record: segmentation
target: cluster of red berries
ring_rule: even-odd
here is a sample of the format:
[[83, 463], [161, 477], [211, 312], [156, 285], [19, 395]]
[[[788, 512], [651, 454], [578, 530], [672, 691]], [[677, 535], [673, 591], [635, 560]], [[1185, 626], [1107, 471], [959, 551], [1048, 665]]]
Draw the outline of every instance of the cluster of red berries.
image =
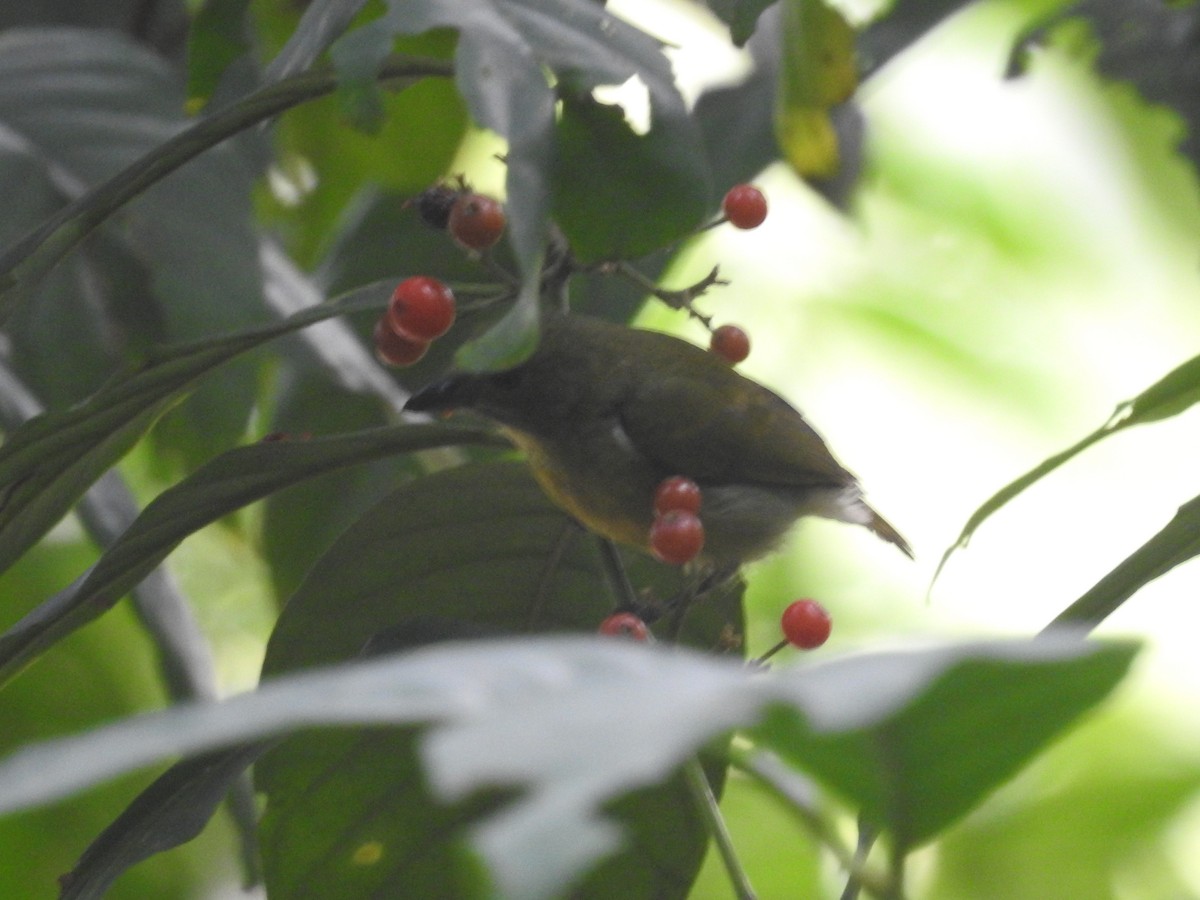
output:
[[[430, 342], [444, 334], [452, 325], [456, 314], [454, 297], [449, 288], [437, 279], [426, 276], [415, 276], [400, 283], [394, 291], [387, 310], [376, 324], [373, 337], [377, 357], [386, 364], [394, 366], [409, 366], [420, 360], [427, 352]], [[506, 226], [506, 216], [502, 205], [496, 199], [459, 187], [437, 184], [416, 197], [415, 204], [420, 219], [429, 227], [447, 231], [456, 243], [471, 252], [483, 252], [498, 243]]]
[[650, 548], [655, 557], [661, 561], [673, 565], [682, 565], [694, 559], [700, 552], [704, 543], [704, 527], [698, 515], [701, 503], [700, 487], [692, 480], [683, 476], [673, 476], [662, 481], [656, 489], [653, 503], [655, 518], [651, 526], [649, 537]]
[[424, 356], [431, 342], [447, 332], [454, 321], [456, 313], [455, 300], [452, 291], [439, 280], [428, 276], [414, 276], [404, 280], [394, 290], [387, 309], [376, 324], [373, 337], [377, 357], [386, 364], [394, 366], [406, 366], [414, 364]]

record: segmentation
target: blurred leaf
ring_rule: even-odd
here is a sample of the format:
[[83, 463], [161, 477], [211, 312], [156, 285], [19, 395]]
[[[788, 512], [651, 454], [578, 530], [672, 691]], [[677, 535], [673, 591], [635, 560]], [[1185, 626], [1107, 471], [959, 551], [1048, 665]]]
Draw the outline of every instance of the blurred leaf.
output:
[[[484, 858], [500, 895], [534, 898], [556, 895], [589, 864], [619, 847], [620, 834], [602, 808], [632, 788], [657, 783], [713, 736], [744, 725], [770, 748], [802, 765], [863, 809], [869, 820], [891, 826], [901, 851], [927, 839], [978, 802], [1081, 714], [1104, 698], [1125, 673], [1136, 649], [1130, 643], [1093, 644], [1064, 633], [1032, 640], [959, 645], [914, 652], [859, 655], [816, 666], [762, 673], [679, 649], [670, 650], [586, 637], [443, 644], [403, 655], [272, 679], [255, 692], [225, 702], [172, 709], [74, 737], [26, 747], [0, 763], [0, 810], [37, 805], [175, 753], [191, 755], [319, 724], [431, 723], [419, 750], [433, 795], [456, 803], [479, 797], [479, 790], [525, 789], [469, 832], [470, 846]], [[361, 851], [360, 864], [385, 860], [388, 846], [345, 844], [342, 853]], [[381, 792], [375, 811], [402, 805]], [[294, 786], [321, 791], [319, 782]], [[437, 579], [437, 562], [426, 569]]]
[[[138, 195], [192, 159], [247, 128], [296, 105], [331, 92], [336, 84], [331, 74], [304, 74], [262, 89], [168, 138], [160, 129], [154, 133], [155, 143], [146, 153], [62, 209], [34, 231], [0, 253], [0, 313], [6, 314], [56, 265], [99, 225]], [[435, 60], [394, 59], [385, 65], [380, 77], [400, 79], [449, 74], [450, 68]], [[207, 261], [174, 244], [165, 244], [164, 252], [182, 256], [184, 266], [199, 270], [185, 272], [202, 281], [213, 273]], [[178, 310], [180, 315], [204, 316], [204, 310]], [[164, 238], [150, 230], [148, 239], [152, 245]], [[71, 93], [66, 102], [78, 106], [80, 99]], [[26, 53], [12, 55], [19, 61], [31, 55], [25, 47]], [[257, 253], [257, 241], [251, 241], [249, 249]], [[180, 229], [186, 232], [189, 223], [180, 221]], [[86, 117], [87, 108], [77, 110], [77, 115]], [[181, 279], [184, 271], [169, 273]], [[235, 182], [247, 173], [238, 172]]]
[[1200, 10], [1193, 3], [1173, 4], [1157, 0], [1084, 0], [1050, 16], [1049, 21], [1026, 34], [1014, 52], [1019, 54], [1028, 43], [1042, 39], [1050, 28], [1066, 19], [1083, 18], [1093, 28], [1100, 47], [1094, 63], [1104, 77], [1132, 83], [1147, 101], [1166, 105], [1179, 114], [1187, 126], [1181, 149], [1195, 168], [1200, 168]]
[[[367, 646], [420, 642], [431, 633], [499, 634], [569, 628], [592, 631], [613, 606], [590, 539], [549, 504], [522, 463], [467, 466], [408, 483], [384, 499], [346, 531], [317, 565], [285, 608], [268, 647], [263, 676], [351, 657]], [[264, 827], [264, 856], [271, 896], [289, 897], [341, 883], [340, 897], [370, 896], [372, 891], [413, 897], [437, 894], [447, 878], [469, 878], [473, 869], [453, 849], [462, 832], [497, 802], [447, 805], [431, 794], [418, 769], [410, 732], [372, 730], [353, 736], [325, 733], [290, 737], [256, 765], [257, 786], [269, 797]], [[580, 897], [684, 896], [699, 866], [707, 839], [681, 778], [625, 799], [612, 811], [633, 833], [629, 853], [603, 866], [578, 888]], [[689, 614], [683, 639], [704, 646], [717, 646], [724, 629], [740, 630], [737, 592], [706, 599]], [[652, 584], [664, 598], [680, 587], [676, 571], [641, 559], [630, 562], [635, 585]], [[346, 866], [345, 855], [375, 842], [386, 848], [376, 866]], [[332, 616], [341, 623], [336, 636], [320, 625]], [[709, 775], [719, 787], [723, 777], [719, 766]]]
[[252, 43], [248, 25], [250, 0], [206, 0], [193, 18], [188, 34], [188, 64], [187, 107], [191, 112], [200, 109], [215, 92], [223, 74], [234, 61], [252, 51]]
[[64, 516], [89, 486], [126, 453], [162, 412], [191, 388], [196, 379], [241, 354], [282, 335], [331, 316], [368, 308], [383, 308], [386, 294], [368, 288], [339, 302], [305, 310], [282, 322], [196, 343], [164, 348], [152, 353], [143, 363], [114, 378], [84, 403], [71, 409], [35, 417], [11, 434], [0, 450], [0, 571], [8, 566]]
[[877, 72], [884, 64], [919, 40], [953, 14], [971, 4], [973, 0], [896, 0], [884, 13], [865, 27], [859, 37], [858, 48], [862, 63], [863, 76]]
[[278, 441], [238, 448], [215, 458], [181, 483], [159, 495], [74, 586], [39, 607], [0, 637], [0, 676], [9, 675], [64, 636], [103, 614], [166, 558], [185, 537], [216, 520], [287, 485], [325, 471], [394, 454], [449, 444], [498, 441], [491, 432], [434, 425], [406, 425], [307, 441]]
[[968, 811], [1023, 766], [1080, 715], [1101, 701], [1123, 677], [1137, 648], [1132, 643], [1091, 644], [1070, 631], [1033, 640], [952, 646], [938, 650], [852, 657], [807, 670], [807, 679], [796, 678], [793, 707], [772, 709], [761, 726], [750, 730], [784, 757], [794, 762], [854, 803], [865, 821], [887, 830], [902, 852], [930, 839]]
[[[3, 728], [0, 732], [0, 757], [23, 744], [86, 730], [135, 712], [161, 706], [164, 699], [145, 637], [127, 608], [63, 642], [3, 689]], [[0, 819], [0, 896], [7, 898], [57, 898], [57, 878], [70, 868], [84, 846], [144, 784], [146, 775], [128, 776], [63, 804]], [[138, 900], [149, 897], [172, 897], [212, 885], [233, 837], [223, 820], [193, 848], [149, 863], [114, 887], [105, 900]], [[26, 598], [45, 596], [91, 562], [95, 553], [81, 541], [40, 544], [0, 578], [0, 595], [21, 604]]]
[[776, 0], [707, 0], [707, 5], [729, 27], [732, 40], [738, 46], [743, 46], [753, 33], [759, 17], [764, 10], [773, 4]]
[[981, 505], [970, 517], [955, 542], [944, 552], [931, 582], [935, 582], [952, 554], [958, 549], [966, 547], [973, 534], [986, 519], [1023, 491], [1095, 443], [1128, 427], [1154, 422], [1177, 415], [1200, 401], [1200, 355], [1181, 364], [1137, 397], [1119, 404], [1110, 419], [1100, 428], [1065, 450], [1047, 459], [1033, 469], [1004, 487]]
[[265, 77], [268, 82], [279, 81], [308, 69], [333, 42], [344, 33], [360, 10], [366, 5], [367, 0], [317, 0], [307, 4], [302, 16], [291, 33], [286, 44], [266, 68]]
[[1093, 627], [1113, 612], [1143, 586], [1184, 562], [1200, 554], [1200, 496], [1182, 506], [1166, 526], [1054, 619], [1050, 627], [1065, 625], [1082, 625]]
[[[216, 330], [235, 328], [263, 318], [258, 263], [251, 230], [250, 185], [255, 174], [252, 162], [230, 146], [215, 149], [191, 166], [166, 178], [131, 203], [121, 228], [105, 233], [120, 255], [117, 266], [105, 266], [106, 258], [91, 252], [92, 280], [73, 285], [66, 299], [43, 290], [27, 298], [39, 308], [26, 310], [22, 322], [36, 327], [41, 319], [70, 322], [77, 292], [93, 307], [118, 309], [125, 303], [126, 277], [132, 266], [145, 269], [131, 280], [149, 287], [135, 295], [154, 309], [121, 316], [124, 320], [143, 318], [163, 323], [169, 340], [188, 340]], [[6, 130], [19, 135], [43, 163], [42, 177], [72, 198], [99, 184], [142, 155], [151, 153], [183, 126], [183, 97], [176, 72], [145, 48], [113, 32], [61, 28], [10, 32], [0, 37], [0, 120]], [[189, 425], [176, 449], [199, 456], [241, 431], [253, 396], [253, 372], [233, 367], [220, 375], [219, 401], [198, 396], [178, 418]], [[15, 333], [18, 369], [31, 356], [47, 378], [55, 378], [55, 358], [70, 360], [75, 341], [45, 342], [40, 331]], [[96, 337], [84, 337], [102, 347], [107, 331], [110, 347], [122, 324], [101, 312]], [[50, 399], [55, 395], [36, 380], [33, 386]], [[23, 288], [32, 288], [36, 275]]]
[[137, 796], [131, 805], [91, 843], [72, 869], [60, 877], [60, 900], [91, 900], [104, 897], [114, 881], [135, 864], [193, 839], [202, 831], [238, 777], [262, 749], [256, 745], [189, 758], [171, 768]]
[[775, 131], [783, 156], [800, 176], [830, 178], [838, 172], [839, 148], [829, 112], [832, 107], [847, 100], [857, 87], [857, 64], [855, 60], [854, 31], [841, 14], [821, 0], [783, 0], [782, 33], [783, 49], [775, 114]]
[[685, 236], [700, 223], [708, 208], [707, 166], [698, 141], [681, 145], [678, 139], [681, 123], [663, 119], [652, 109], [650, 130], [642, 135], [634, 132], [620, 107], [598, 103], [588, 95], [575, 96], [564, 93], [557, 129], [558, 152], [553, 169], [553, 214], [576, 255], [585, 262], [607, 259], [640, 257]]
[[1189, 854], [1179, 854], [1177, 834], [1185, 833], [1200, 780], [1200, 760], [1177, 740], [1176, 722], [1146, 715], [1145, 704], [1127, 703], [1080, 733], [1072, 734], [1005, 790], [1003, 799], [950, 831], [938, 842], [937, 861], [927, 895], [933, 897], [969, 897], [976, 900], [1046, 897], [1083, 897], [1105, 900], [1125, 898], [1183, 898], [1195, 895], [1188, 878]]

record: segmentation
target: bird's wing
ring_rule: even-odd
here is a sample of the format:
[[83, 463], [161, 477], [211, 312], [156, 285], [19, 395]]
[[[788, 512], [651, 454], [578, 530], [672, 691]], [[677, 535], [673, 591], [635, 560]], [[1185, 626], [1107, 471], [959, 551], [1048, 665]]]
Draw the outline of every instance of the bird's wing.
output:
[[853, 481], [853, 476], [833, 458], [822, 439], [786, 401], [762, 386], [739, 377], [714, 379], [714, 383], [667, 374], [639, 383], [621, 405], [620, 420], [635, 449], [664, 471], [715, 482], [748, 482], [794, 486], [840, 486]]

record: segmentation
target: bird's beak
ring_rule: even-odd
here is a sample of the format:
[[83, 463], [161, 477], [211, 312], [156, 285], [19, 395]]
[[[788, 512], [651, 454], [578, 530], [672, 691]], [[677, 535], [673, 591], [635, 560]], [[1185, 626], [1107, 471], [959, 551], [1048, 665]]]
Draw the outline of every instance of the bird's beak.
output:
[[423, 388], [411, 396], [405, 405], [405, 411], [424, 412], [447, 412], [459, 407], [470, 407], [476, 393], [477, 379], [462, 375], [450, 375]]

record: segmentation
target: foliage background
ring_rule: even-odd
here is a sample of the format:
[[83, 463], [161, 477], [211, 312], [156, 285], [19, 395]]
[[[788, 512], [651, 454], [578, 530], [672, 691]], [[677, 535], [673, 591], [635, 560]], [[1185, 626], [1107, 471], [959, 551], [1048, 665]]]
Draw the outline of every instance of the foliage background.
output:
[[[1015, 82], [999, 79], [1019, 29], [1054, 3], [978, 3], [875, 76], [864, 93], [870, 120], [865, 173], [850, 219], [839, 216], [777, 164], [761, 175], [773, 205], [767, 225], [751, 234], [718, 233], [695, 243], [667, 273], [667, 282], [689, 283], [717, 260], [734, 285], [706, 301], [714, 314], [748, 326], [756, 344], [745, 370], [797, 401], [914, 544], [921, 562], [914, 568], [846, 528], [812, 522], [797, 531], [786, 554], [750, 572], [750, 651], [772, 644], [777, 612], [792, 596], [817, 595], [835, 612], [834, 650], [949, 634], [1031, 633], [1159, 527], [1182, 498], [1200, 493], [1194, 453], [1200, 428], [1195, 412], [1104, 442], [1006, 508], [951, 562], [926, 603], [924, 594], [936, 560], [968, 516], [995, 488], [1104, 422], [1114, 406], [1195, 353], [1199, 207], [1195, 172], [1175, 154], [1183, 127], [1171, 112], [1147, 105], [1129, 86], [1098, 79], [1087, 60], [1093, 39], [1080, 27], [1061, 29]], [[915, 897], [1200, 897], [1200, 875], [1190, 851], [1200, 833], [1200, 741], [1191, 707], [1200, 679], [1192, 649], [1198, 576], [1193, 562], [1149, 586], [1104, 625], [1104, 633], [1149, 635], [1153, 644], [1116, 700], [929, 849], [913, 865]], [[348, 130], [333, 97], [287, 114], [277, 134], [277, 161], [260, 172], [255, 217], [274, 228], [292, 255], [330, 289], [378, 269], [399, 214], [381, 192], [407, 197], [445, 171], [467, 171], [480, 186], [498, 189], [503, 176], [486, 138], [466, 134], [465, 112], [449, 86], [432, 84], [389, 97], [385, 129], [371, 137]], [[170, 566], [212, 643], [223, 692], [253, 684], [274, 613], [272, 588], [284, 596], [307, 561], [296, 549], [335, 532], [337, 521], [307, 531], [306, 497], [298, 491], [214, 526], [183, 544]], [[5, 690], [1, 750], [165, 703], [142, 631], [124, 605], [58, 646]], [[307, 348], [296, 341], [241, 382], [256, 405], [248, 434], [204, 428], [204, 399], [173, 416], [121, 466], [128, 482], [143, 503], [218, 448], [278, 428], [303, 431], [307, 404], [331, 402], [315, 392]], [[39, 897], [145, 781], [130, 778], [63, 805], [0, 820], [0, 896]], [[838, 880], [803, 832], [752, 786], [733, 779], [723, 806], [762, 897], [794, 896], [798, 885]], [[233, 834], [220, 818], [199, 841], [136, 867], [112, 892], [113, 898], [231, 893], [237, 877]], [[176, 63], [182, 58], [181, 9], [164, 3], [157, 19], [136, 21], [133, 4], [63, 9], [34, 2], [2, 13], [0, 26], [55, 22], [135, 28]], [[96, 552], [72, 520], [0, 580], [0, 595], [34, 601], [63, 586]], [[252, 3], [265, 59], [282, 43], [297, 14], [288, 4]], [[672, 40], [698, 27], [685, 8], [613, 7]], [[36, 326], [92, 352], [85, 317], [74, 313]], [[380, 464], [346, 476], [337, 488], [369, 498], [389, 469]], [[83, 376], [50, 371], [40, 389], [63, 402], [76, 398]], [[727, 897], [724, 875], [710, 861], [693, 896]], [[717, 44], [702, 28], [683, 47], [711, 63]], [[343, 428], [378, 417], [377, 404], [345, 405]], [[643, 321], [678, 328], [680, 318], [652, 308]], [[220, 324], [202, 304], [201, 334]], [[265, 163], [253, 140], [239, 152]]]

